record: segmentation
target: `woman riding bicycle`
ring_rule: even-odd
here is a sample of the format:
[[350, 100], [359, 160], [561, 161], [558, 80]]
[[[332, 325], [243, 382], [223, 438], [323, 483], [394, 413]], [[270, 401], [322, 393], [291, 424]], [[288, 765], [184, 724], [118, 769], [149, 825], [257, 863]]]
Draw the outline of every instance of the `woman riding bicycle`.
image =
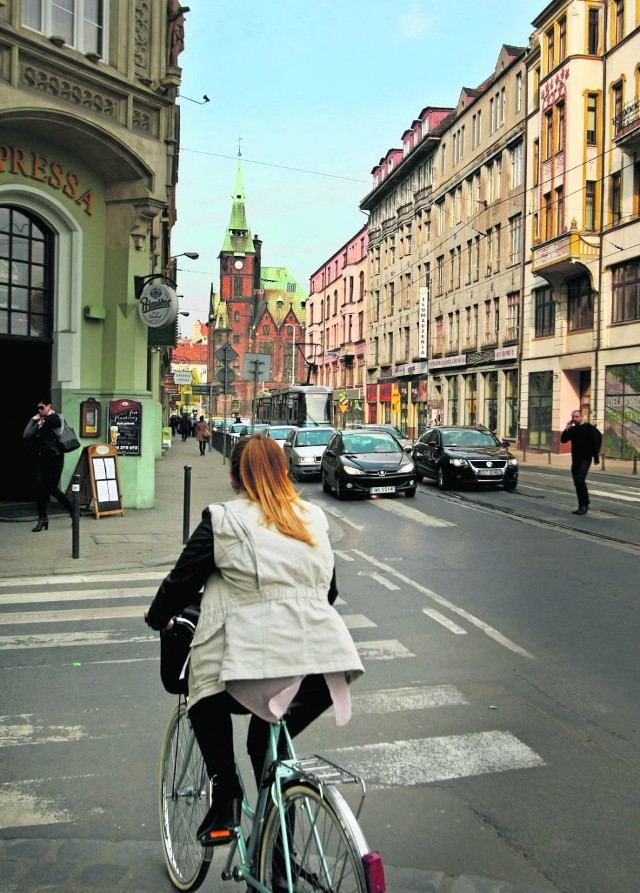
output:
[[164, 579], [147, 614], [147, 621], [156, 631], [171, 625], [171, 618], [188, 605], [199, 601], [202, 586], [201, 613], [192, 645], [189, 675], [189, 716], [212, 783], [212, 806], [197, 832], [202, 844], [211, 842], [218, 831], [239, 824], [242, 792], [235, 767], [231, 713], [252, 713], [246, 746], [259, 783], [269, 735], [269, 722], [275, 722], [288, 710], [287, 725], [292, 737], [304, 729], [333, 702], [337, 724], [345, 724], [351, 716], [348, 684], [364, 672], [355, 645], [340, 615], [332, 606], [337, 596], [334, 561], [325, 514], [319, 507], [300, 499], [290, 482], [282, 450], [274, 440], [260, 434], [238, 441], [231, 455], [231, 484], [238, 495], [227, 502], [209, 506], [171, 573]]

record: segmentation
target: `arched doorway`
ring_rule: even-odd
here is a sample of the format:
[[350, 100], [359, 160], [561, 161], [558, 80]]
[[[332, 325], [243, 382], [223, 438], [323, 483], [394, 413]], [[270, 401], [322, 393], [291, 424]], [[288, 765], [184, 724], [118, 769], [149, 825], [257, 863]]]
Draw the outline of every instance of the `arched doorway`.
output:
[[36, 402], [50, 395], [51, 385], [53, 318], [53, 283], [54, 233], [38, 216], [15, 205], [0, 205], [0, 380], [4, 385], [3, 442], [8, 462], [0, 479], [0, 499], [30, 500], [33, 495], [31, 458], [27, 442], [23, 440], [22, 433], [30, 417], [34, 415]]

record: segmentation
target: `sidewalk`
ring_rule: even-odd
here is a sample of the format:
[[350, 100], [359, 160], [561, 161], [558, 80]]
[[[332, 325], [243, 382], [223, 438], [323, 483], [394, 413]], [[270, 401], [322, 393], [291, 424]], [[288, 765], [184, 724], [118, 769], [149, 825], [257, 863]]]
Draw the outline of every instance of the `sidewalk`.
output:
[[184, 443], [177, 436], [156, 466], [156, 506], [146, 510], [127, 509], [125, 493], [123, 515], [104, 516], [98, 519], [92, 514], [82, 514], [80, 520], [80, 558], [72, 559], [72, 530], [69, 518], [52, 499], [49, 529], [36, 534], [31, 531], [37, 520], [36, 508], [31, 504], [14, 506], [0, 504], [0, 578], [105, 572], [116, 572], [121, 569], [158, 570], [158, 582], [166, 574], [182, 550], [185, 465], [191, 466], [191, 485], [189, 534], [193, 531], [199, 522], [202, 510], [207, 504], [230, 498], [233, 494], [229, 482], [229, 460], [223, 465], [222, 454], [212, 450], [200, 457], [197, 440], [190, 438]]
[[[93, 514], [83, 514], [80, 521], [80, 558], [72, 559], [72, 529], [68, 518], [53, 501], [49, 530], [35, 534], [30, 531], [37, 519], [34, 506], [0, 504], [0, 578], [110, 572], [122, 569], [157, 570], [159, 581], [174, 563], [182, 548], [185, 464], [191, 467], [190, 521], [188, 527], [190, 534], [199, 521], [202, 509], [209, 503], [231, 498], [232, 494], [228, 479], [229, 461], [223, 464], [222, 455], [213, 450], [200, 457], [196, 439], [191, 438], [184, 442], [177, 436], [156, 467], [156, 504], [153, 509], [143, 510], [126, 509], [126, 494], [123, 515], [105, 516], [97, 520]], [[528, 451], [511, 450], [520, 461], [522, 473], [536, 468], [570, 472], [570, 453], [558, 455]], [[606, 459], [604, 472], [602, 466], [592, 467], [589, 480], [593, 481], [599, 475], [613, 476], [629, 483], [636, 482], [639, 477], [632, 475], [633, 463], [629, 461]]]

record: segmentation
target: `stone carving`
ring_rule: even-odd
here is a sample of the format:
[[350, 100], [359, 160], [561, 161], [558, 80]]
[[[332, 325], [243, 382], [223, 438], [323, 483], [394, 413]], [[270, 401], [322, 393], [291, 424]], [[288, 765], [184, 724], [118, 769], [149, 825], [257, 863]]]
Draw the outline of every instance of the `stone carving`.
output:
[[184, 13], [189, 12], [190, 8], [186, 6], [181, 6], [179, 0], [168, 0], [167, 5], [167, 68], [174, 69], [178, 67], [178, 57], [184, 48]]
[[148, 0], [143, 0], [135, 3], [135, 35], [134, 39], [135, 43], [134, 56], [136, 68], [139, 75], [149, 75], [150, 13], [149, 4]]
[[21, 67], [21, 84], [41, 91], [110, 118], [117, 118], [118, 106], [117, 101], [88, 89], [86, 87], [54, 74], [27, 64]]

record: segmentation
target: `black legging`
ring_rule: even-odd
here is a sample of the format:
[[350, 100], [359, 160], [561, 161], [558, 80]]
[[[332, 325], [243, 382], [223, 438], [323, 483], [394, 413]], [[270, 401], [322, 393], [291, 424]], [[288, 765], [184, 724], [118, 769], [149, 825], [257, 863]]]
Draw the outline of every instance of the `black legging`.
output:
[[[225, 691], [202, 699], [189, 709], [190, 720], [210, 777], [216, 786], [220, 801], [242, 796], [242, 792], [235, 766], [231, 714], [246, 714], [250, 712]], [[316, 674], [305, 677], [286, 715], [287, 728], [291, 737], [295, 737], [331, 705], [331, 697], [323, 675]], [[269, 738], [269, 723], [252, 714], [247, 737], [247, 748], [256, 780], [256, 784], [260, 784]]]
[[48, 450], [42, 450], [36, 455], [35, 485], [36, 504], [39, 518], [47, 518], [47, 507], [49, 496], [55, 497], [68, 513], [72, 514], [72, 505], [69, 499], [59, 488], [59, 484], [64, 462], [64, 455]]

